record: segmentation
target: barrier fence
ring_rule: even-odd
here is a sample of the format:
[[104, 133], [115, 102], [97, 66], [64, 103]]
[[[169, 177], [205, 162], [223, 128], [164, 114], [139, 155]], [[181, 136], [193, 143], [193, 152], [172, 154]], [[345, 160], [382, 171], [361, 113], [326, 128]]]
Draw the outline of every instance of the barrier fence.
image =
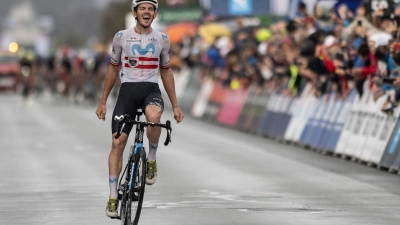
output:
[[397, 108], [392, 115], [387, 115], [381, 111], [382, 106], [388, 96], [382, 96], [375, 100], [368, 88], [368, 83], [365, 84], [364, 93], [361, 98], [355, 89], [351, 90], [345, 98], [341, 97], [334, 91], [317, 98], [313, 93], [311, 85], [306, 86], [299, 97], [291, 97], [278, 92], [271, 92], [266, 89], [253, 86], [246, 88], [241, 87], [236, 90], [226, 87], [220, 82], [208, 77], [202, 78], [199, 70], [195, 69], [180, 74], [175, 88], [180, 91], [178, 98], [181, 108], [185, 113], [206, 121], [220, 124], [244, 131], [296, 144], [324, 153], [329, 154], [379, 168], [386, 169], [391, 172], [399, 173], [400, 167], [400, 125], [399, 116], [400, 112]]

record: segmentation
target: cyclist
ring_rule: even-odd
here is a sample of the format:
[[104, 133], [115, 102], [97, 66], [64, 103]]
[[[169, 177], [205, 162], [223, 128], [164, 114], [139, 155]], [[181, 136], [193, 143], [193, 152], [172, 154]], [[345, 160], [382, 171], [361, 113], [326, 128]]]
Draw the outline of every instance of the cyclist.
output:
[[[103, 92], [101, 100], [96, 112], [97, 117], [104, 121], [106, 113], [106, 101], [119, 73], [121, 83], [121, 87], [112, 118], [112, 148], [108, 159], [110, 195], [106, 210], [106, 215], [112, 218], [118, 217], [118, 200], [117, 185], [120, 173], [122, 169], [122, 160], [123, 152], [127, 142], [128, 136], [133, 126], [128, 124], [123, 129], [122, 135], [117, 139], [114, 138], [118, 129], [118, 122], [113, 118], [128, 114], [135, 119], [137, 107], [141, 107], [144, 111], [145, 117], [148, 122], [160, 123], [160, 119], [164, 108], [164, 104], [158, 84], [158, 70], [159, 72], [165, 89], [172, 104], [175, 120], [179, 123], [183, 120], [184, 115], [179, 107], [175, 91], [174, 77], [170, 67], [169, 53], [170, 43], [168, 36], [152, 29], [151, 25], [157, 14], [158, 3], [157, 0], [133, 0], [132, 5], [132, 14], [136, 21], [136, 25], [133, 28], [117, 32], [113, 40], [112, 46], [111, 61], [104, 82]], [[155, 183], [157, 176], [156, 154], [161, 130], [159, 127], [148, 127], [146, 132], [149, 142], [149, 148], [147, 164], [146, 184], [151, 185]]]

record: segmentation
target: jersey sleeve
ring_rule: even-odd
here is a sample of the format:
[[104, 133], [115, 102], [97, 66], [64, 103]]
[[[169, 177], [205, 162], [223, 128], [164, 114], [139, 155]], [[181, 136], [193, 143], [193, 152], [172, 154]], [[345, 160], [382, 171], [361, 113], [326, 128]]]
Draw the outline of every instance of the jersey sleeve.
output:
[[162, 34], [162, 39], [161, 44], [162, 48], [160, 56], [160, 68], [163, 69], [169, 69], [170, 67], [170, 60], [169, 56], [170, 42], [169, 38], [166, 34]]
[[111, 57], [110, 64], [113, 66], [119, 66], [121, 63], [122, 46], [122, 42], [123, 36], [124, 35], [123, 31], [119, 31], [114, 37], [112, 44], [112, 50], [110, 55]]

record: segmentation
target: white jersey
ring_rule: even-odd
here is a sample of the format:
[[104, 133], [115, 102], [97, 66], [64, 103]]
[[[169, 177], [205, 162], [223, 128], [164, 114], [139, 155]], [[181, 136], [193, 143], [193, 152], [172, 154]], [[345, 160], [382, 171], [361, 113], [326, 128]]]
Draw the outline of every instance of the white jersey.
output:
[[111, 65], [116, 66], [121, 66], [122, 68], [120, 72], [121, 83], [128, 82], [149, 82], [158, 83], [158, 74], [159, 68], [164, 69], [170, 68], [169, 50], [170, 46], [170, 42], [167, 35], [154, 30], [147, 34], [140, 34], [136, 32], [134, 28], [121, 31], [116, 34], [113, 40], [111, 58]]

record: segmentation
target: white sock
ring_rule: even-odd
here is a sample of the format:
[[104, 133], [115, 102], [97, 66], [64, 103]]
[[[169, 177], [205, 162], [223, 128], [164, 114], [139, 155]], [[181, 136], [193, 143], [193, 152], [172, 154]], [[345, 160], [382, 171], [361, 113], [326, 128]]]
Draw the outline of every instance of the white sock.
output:
[[156, 156], [158, 145], [159, 144], [154, 144], [150, 142], [149, 143], [149, 148], [148, 161], [154, 161], [156, 160]]
[[110, 198], [117, 198], [118, 196], [117, 190], [118, 180], [118, 176], [111, 176], [110, 174], [109, 178], [110, 194]]

